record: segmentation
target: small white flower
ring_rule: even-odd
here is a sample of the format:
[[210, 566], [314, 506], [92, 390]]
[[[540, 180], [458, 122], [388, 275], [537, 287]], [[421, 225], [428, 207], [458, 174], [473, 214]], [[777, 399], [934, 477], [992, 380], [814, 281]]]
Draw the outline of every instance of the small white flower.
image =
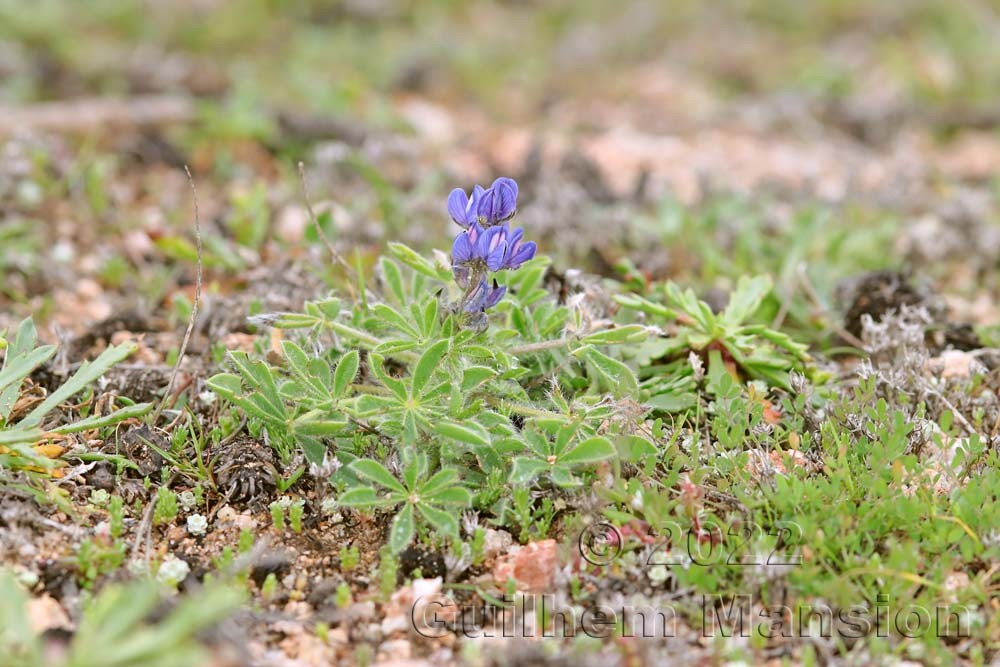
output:
[[188, 532], [193, 536], [204, 535], [207, 529], [208, 522], [205, 516], [200, 514], [193, 514], [189, 516], [188, 515], [186, 523]]
[[287, 495], [282, 495], [276, 502], [279, 507], [283, 510], [287, 510], [292, 506], [293, 502], [292, 498]]
[[36, 206], [44, 199], [44, 191], [41, 185], [32, 180], [24, 179], [17, 184], [16, 193], [18, 199], [20, 203], [26, 206]]
[[32, 588], [39, 582], [39, 575], [31, 570], [22, 570], [17, 573], [17, 580], [26, 588]]
[[635, 492], [630, 503], [632, 508], [637, 511], [642, 510], [644, 506], [644, 500], [643, 491], [640, 489]]
[[695, 382], [700, 382], [705, 376], [705, 368], [702, 359], [693, 351], [691, 351], [688, 358], [688, 362], [692, 369]]
[[339, 506], [335, 497], [325, 497], [321, 504], [321, 512], [330, 516], [332, 522], [337, 523], [343, 522], [344, 518], [342, 514], [339, 510]]
[[656, 565], [647, 570], [647, 576], [651, 582], [657, 585], [661, 584], [667, 580], [669, 576], [669, 572], [664, 565]]
[[159, 582], [175, 588], [180, 583], [186, 578], [190, 571], [188, 563], [173, 556], [169, 556], [160, 565], [156, 577]]
[[108, 521], [102, 521], [95, 525], [94, 530], [95, 536], [101, 537], [103, 538], [110, 537], [110, 527]]
[[204, 405], [210, 406], [214, 404], [217, 399], [217, 394], [213, 391], [207, 390], [198, 394], [198, 398]]
[[129, 561], [127, 564], [127, 568], [130, 574], [137, 576], [145, 575], [149, 573], [149, 562], [142, 558], [137, 558]]
[[89, 502], [94, 505], [99, 506], [106, 506], [110, 501], [110, 495], [108, 491], [103, 489], [95, 489], [90, 492]]
[[191, 490], [186, 490], [178, 493], [178, 500], [183, 508], [188, 511], [195, 507], [197, 500], [195, 495]]

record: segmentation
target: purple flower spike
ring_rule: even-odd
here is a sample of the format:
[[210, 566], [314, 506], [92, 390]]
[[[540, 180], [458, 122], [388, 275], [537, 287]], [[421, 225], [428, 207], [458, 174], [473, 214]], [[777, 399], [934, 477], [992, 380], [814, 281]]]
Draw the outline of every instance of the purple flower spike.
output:
[[479, 201], [485, 191], [481, 186], [477, 185], [473, 188], [471, 197], [466, 195], [464, 191], [459, 188], [454, 189], [450, 194], [447, 201], [447, 207], [449, 214], [454, 221], [463, 228], [467, 228], [472, 224], [477, 221]]
[[476, 316], [469, 326], [481, 328], [489, 325], [483, 313], [500, 302], [508, 288], [499, 286], [496, 281], [489, 283], [489, 274], [499, 271], [518, 268], [536, 255], [536, 243], [523, 241], [524, 232], [522, 228], [511, 230], [508, 220], [516, 211], [518, 188], [516, 181], [509, 178], [497, 178], [488, 190], [476, 185], [469, 196], [460, 188], [450, 192], [447, 204], [449, 216], [465, 230], [455, 237], [452, 249], [452, 268], [455, 281], [464, 292], [460, 308]]
[[513, 179], [502, 177], [495, 180], [491, 187], [484, 191], [478, 201], [477, 209], [478, 217], [488, 225], [496, 225], [512, 217], [515, 213], [518, 193], [518, 185]]

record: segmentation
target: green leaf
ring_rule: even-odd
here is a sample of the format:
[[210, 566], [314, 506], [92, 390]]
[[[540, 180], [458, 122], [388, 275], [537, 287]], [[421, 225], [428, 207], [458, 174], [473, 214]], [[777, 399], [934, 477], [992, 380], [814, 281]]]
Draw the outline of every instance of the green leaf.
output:
[[425, 496], [431, 496], [444, 489], [450, 487], [457, 482], [458, 474], [456, 470], [450, 468], [446, 468], [441, 470], [427, 480], [420, 486], [419, 493]]
[[739, 279], [735, 291], [731, 294], [729, 302], [721, 317], [724, 322], [730, 327], [739, 326], [756, 312], [764, 299], [771, 290], [772, 282], [769, 276], [762, 275], [754, 277], [743, 276]]
[[627, 308], [643, 312], [668, 319], [672, 319], [676, 318], [676, 313], [672, 310], [661, 304], [654, 303], [639, 296], [630, 294], [628, 295], [613, 295], [614, 301]]
[[308, 463], [314, 465], [318, 466], [323, 464], [328, 450], [322, 441], [317, 438], [310, 435], [299, 434], [297, 438], [297, 443], [302, 451]]
[[550, 473], [550, 477], [553, 483], [560, 487], [568, 488], [577, 487], [581, 485], [580, 481], [574, 477], [571, 471], [568, 467], [561, 465], [552, 466]]
[[33, 443], [42, 439], [46, 435], [41, 429], [35, 428], [25, 428], [15, 427], [0, 430], [0, 445], [12, 445], [20, 443]]
[[405, 488], [409, 491], [417, 489], [417, 480], [426, 464], [426, 460], [422, 460], [424, 455], [418, 455], [413, 457], [403, 470], [403, 481]]
[[339, 505], [354, 507], [361, 507], [382, 506], [390, 504], [395, 504], [396, 501], [379, 496], [374, 489], [362, 487], [357, 487], [351, 489], [340, 495], [336, 500]]
[[12, 665], [21, 665], [25, 667], [42, 665], [41, 647], [35, 633], [27, 607], [28, 601], [25, 591], [17, 582], [13, 573], [5, 568], [0, 571], [0, 597], [4, 602], [0, 607], [0, 650], [8, 654]]
[[430, 496], [437, 505], [455, 505], [461, 507], [467, 507], [472, 505], [472, 495], [467, 488], [459, 486], [453, 486], [435, 491]]
[[439, 532], [454, 538], [459, 538], [459, 533], [458, 522], [453, 514], [441, 510], [430, 506], [425, 503], [420, 503], [416, 505], [417, 510], [424, 518], [427, 522]]
[[[4, 369], [14, 364], [16, 360], [28, 354], [34, 349], [37, 342], [37, 332], [30, 317], [21, 321], [18, 327], [13, 342], [7, 347], [4, 365]], [[0, 420], [6, 420], [9, 416], [13, 406], [20, 394], [20, 381], [10, 381], [6, 386], [0, 380]]]
[[369, 368], [373, 375], [384, 385], [401, 401], [406, 401], [408, 398], [406, 388], [403, 382], [388, 375], [383, 367], [384, 359], [383, 356], [373, 353], [368, 355]]
[[12, 388], [15, 395], [18, 393], [21, 381], [26, 377], [36, 368], [52, 357], [56, 351], [56, 347], [52, 345], [46, 345], [14, 358], [8, 356], [3, 369], [0, 373], [0, 390], [7, 390]]
[[389, 252], [403, 263], [418, 272], [431, 278], [438, 280], [448, 280], [450, 277], [450, 271], [443, 268], [439, 269], [433, 264], [421, 255], [404, 244], [396, 242], [390, 242], [388, 245]]
[[415, 532], [415, 526], [413, 508], [412, 504], [405, 504], [393, 520], [391, 525], [389, 542], [392, 553], [400, 553], [411, 541]]
[[359, 354], [357, 350], [352, 350], [341, 357], [338, 363], [334, 374], [333, 389], [334, 396], [339, 398], [345, 395], [348, 386], [352, 383], [356, 376], [358, 371], [360, 362], [359, 358]]
[[418, 361], [414, 368], [412, 382], [412, 397], [419, 397], [448, 349], [450, 341], [447, 339], [442, 339], [427, 349]]
[[638, 392], [638, 382], [633, 372], [627, 365], [604, 354], [591, 346], [587, 346], [574, 351], [574, 356], [581, 356], [591, 363], [594, 369], [616, 397], [633, 396]]
[[19, 426], [27, 427], [38, 425], [45, 416], [54, 408], [62, 402], [77, 394], [104, 374], [107, 370], [133, 353], [137, 347], [133, 342], [122, 345], [109, 347], [96, 359], [92, 362], [84, 362], [80, 367], [64, 384], [49, 395], [47, 399], [40, 404], [19, 422]]
[[403, 284], [402, 275], [398, 265], [393, 261], [386, 257], [382, 257], [380, 263], [381, 275], [400, 304], [406, 300], [406, 296]]
[[694, 393], [687, 392], [678, 394], [669, 393], [659, 394], [651, 397], [643, 404], [655, 409], [667, 412], [678, 412], [689, 409], [695, 406], [697, 402], [697, 397]]
[[598, 462], [613, 457], [616, 452], [615, 448], [607, 438], [596, 436], [583, 441], [567, 453], [562, 455], [559, 459], [559, 463], [565, 465], [577, 465]]
[[125, 420], [142, 417], [152, 409], [153, 403], [142, 403], [124, 407], [106, 415], [97, 415], [52, 429], [53, 433], [64, 434], [74, 433], [92, 429], [101, 428], [121, 422]]
[[314, 410], [297, 417], [292, 423], [292, 431], [297, 434], [306, 435], [331, 437], [343, 434], [348, 424], [347, 419], [324, 419], [322, 416], [329, 413], [319, 410]]
[[[283, 355], [292, 373], [299, 380], [299, 387], [298, 392], [305, 392], [317, 399], [321, 400], [325, 397], [327, 390], [312, 373], [310, 367], [310, 357], [293, 341], [285, 340], [281, 342]], [[288, 396], [282, 392], [284, 396]]]
[[316, 326], [321, 320], [321, 318], [311, 314], [286, 312], [278, 314], [271, 324], [274, 328], [281, 329], [295, 329], [310, 328]]
[[436, 298], [428, 298], [423, 309], [422, 316], [422, 331], [423, 335], [429, 337], [433, 335], [437, 326], [439, 317], [438, 302]]
[[400, 482], [380, 463], [371, 459], [360, 459], [351, 465], [352, 470], [359, 476], [374, 482], [380, 485], [402, 494], [406, 495], [408, 492]]
[[477, 429], [452, 422], [443, 421], [435, 423], [432, 427], [434, 431], [440, 435], [450, 438], [465, 444], [480, 447], [488, 447], [490, 443], [489, 435], [482, 429]]
[[371, 352], [386, 357], [390, 357], [416, 348], [420, 344], [415, 340], [394, 340], [384, 342], [376, 346]]
[[372, 307], [372, 311], [375, 316], [383, 321], [383, 323], [395, 328], [415, 338], [419, 338], [420, 333], [414, 325], [406, 318], [393, 308], [385, 304], [376, 304]]
[[529, 482], [541, 475], [549, 471], [551, 466], [544, 462], [537, 459], [525, 457], [516, 457], [513, 461], [510, 478], [511, 484], [521, 484]]
[[219, 373], [208, 379], [206, 383], [209, 388], [217, 394], [227, 400], [231, 400], [239, 395], [242, 390], [242, 381], [240, 377], [234, 374], [228, 373]]
[[626, 344], [639, 343], [645, 340], [647, 336], [647, 328], [641, 325], [634, 324], [589, 334], [581, 339], [582, 343], [597, 345]]
[[630, 435], [621, 437], [618, 443], [618, 450], [620, 457], [624, 460], [631, 462], [637, 462], [650, 456], [656, 456], [659, 452], [655, 445], [645, 438], [638, 436]]
[[464, 370], [461, 388], [463, 392], [467, 392], [498, 375], [494, 369], [483, 366], [472, 366]]

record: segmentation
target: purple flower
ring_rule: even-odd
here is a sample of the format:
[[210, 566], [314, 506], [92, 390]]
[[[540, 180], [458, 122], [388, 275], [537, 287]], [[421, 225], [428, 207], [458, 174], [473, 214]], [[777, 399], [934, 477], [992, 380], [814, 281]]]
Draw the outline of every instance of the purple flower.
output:
[[477, 259], [484, 259], [477, 252], [477, 241], [486, 233], [477, 222], [472, 222], [469, 226], [466, 231], [462, 232], [455, 237], [452, 250], [452, 259], [453, 265], [469, 264]]
[[518, 194], [518, 185], [512, 178], [502, 177], [495, 180], [491, 187], [482, 192], [478, 198], [477, 211], [478, 217], [486, 226], [499, 224], [513, 216], [516, 210], [516, 202]]
[[479, 258], [483, 260], [490, 271], [500, 271], [503, 267], [507, 249], [507, 225], [487, 228], [477, 239], [476, 252]]
[[468, 196], [462, 189], [458, 188], [454, 189], [450, 194], [447, 201], [447, 209], [452, 219], [463, 228], [467, 228], [478, 219], [479, 202], [485, 190], [481, 186], [477, 185], [473, 188], [471, 196]]
[[532, 242], [523, 242], [523, 228], [518, 228], [511, 232], [507, 233], [508, 225], [505, 223], [502, 228], [505, 233], [505, 244], [506, 248], [502, 268], [511, 270], [519, 268], [523, 263], [533, 258], [536, 251], [536, 243]]
[[506, 293], [506, 286], [500, 287], [495, 280], [490, 288], [484, 278], [470, 294], [467, 301], [464, 309], [471, 313], [482, 312], [496, 305]]

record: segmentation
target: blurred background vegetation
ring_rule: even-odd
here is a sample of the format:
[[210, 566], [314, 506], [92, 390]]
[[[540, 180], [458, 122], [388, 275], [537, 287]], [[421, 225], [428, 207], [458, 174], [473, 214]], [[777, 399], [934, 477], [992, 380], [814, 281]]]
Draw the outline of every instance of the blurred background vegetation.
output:
[[661, 57], [710, 82], [721, 96], [787, 91], [831, 100], [856, 95], [893, 96], [911, 110], [996, 109], [1000, 92], [1000, 14], [997, 3], [984, 0], [902, 0], [894, 3], [857, 0], [786, 0], [605, 2], [601, 0], [395, 2], [388, 0], [325, 2], [262, 0], [183, 0], [159, 2], [139, 0], [39, 1], [30, 4], [7, 0], [0, 3], [0, 96], [7, 105], [88, 94], [113, 95], [189, 90], [226, 103], [250, 125], [255, 105], [273, 105], [352, 115], [392, 124], [392, 113], [384, 100], [395, 91], [419, 88], [462, 103], [474, 102], [501, 116], [538, 114], [553, 97], [613, 84], [621, 67]]

